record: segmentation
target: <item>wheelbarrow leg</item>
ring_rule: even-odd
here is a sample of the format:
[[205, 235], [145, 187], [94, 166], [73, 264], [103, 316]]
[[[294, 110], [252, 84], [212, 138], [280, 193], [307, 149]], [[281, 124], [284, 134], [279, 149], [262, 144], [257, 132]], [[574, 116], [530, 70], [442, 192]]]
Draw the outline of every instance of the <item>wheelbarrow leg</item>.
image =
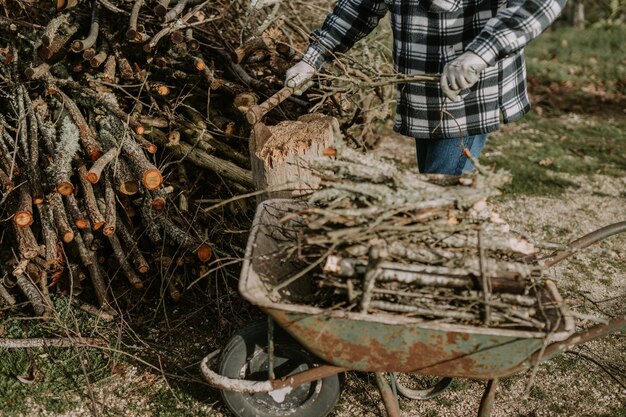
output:
[[489, 417], [491, 414], [492, 407], [494, 403], [495, 397], [496, 392], [498, 384], [498, 379], [496, 378], [488, 381], [484, 392], [482, 397], [478, 414], [478, 417]]
[[375, 372], [376, 382], [380, 391], [388, 417], [400, 417], [400, 411], [399, 406], [396, 395], [394, 393], [381, 372]]

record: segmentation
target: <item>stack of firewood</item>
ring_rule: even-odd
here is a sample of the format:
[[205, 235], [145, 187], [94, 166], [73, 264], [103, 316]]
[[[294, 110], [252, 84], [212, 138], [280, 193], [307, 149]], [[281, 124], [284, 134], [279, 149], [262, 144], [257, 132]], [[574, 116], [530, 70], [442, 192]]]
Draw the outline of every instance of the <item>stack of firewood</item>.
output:
[[[273, 288], [277, 295], [292, 282], [310, 274], [321, 290], [305, 301], [321, 307], [370, 313], [383, 312], [459, 324], [546, 330], [547, 312], [554, 304], [541, 288], [542, 267], [531, 260], [535, 249], [526, 239], [513, 233], [488, 202], [509, 179], [505, 172], [492, 172], [475, 163], [479, 171], [459, 177], [424, 175], [411, 170], [399, 169], [394, 162], [371, 154], [364, 155], [338, 143], [334, 157], [313, 161], [310, 166], [321, 177], [321, 188], [308, 197], [308, 207], [297, 213], [298, 223], [293, 225], [293, 238], [281, 243], [282, 254], [296, 263], [295, 273]], [[294, 215], [288, 215], [282, 222], [287, 226]]]
[[[264, 35], [242, 45], [232, 13], [241, 14], [231, 2], [184, 0], [159, 2], [94, 0], [82, 1], [38, 2], [4, 2], [0, 23], [0, 304], [12, 305], [26, 301], [39, 316], [51, 312], [50, 290], [78, 294], [87, 287], [101, 310], [110, 312], [113, 297], [111, 276], [123, 273], [132, 288], [141, 289], [160, 276], [169, 278], [159, 286], [177, 300], [184, 285], [162, 271], [172, 265], [200, 265], [215, 258], [215, 252], [229, 253], [244, 242], [222, 239], [221, 231], [229, 221], [237, 230], [237, 217], [205, 212], [199, 199], [210, 205], [253, 190], [247, 140], [249, 129], [242, 112], [256, 100], [278, 89], [292, 51], [280, 39], [282, 33], [269, 24]], [[195, 279], [202, 275], [203, 268], [195, 268]]]

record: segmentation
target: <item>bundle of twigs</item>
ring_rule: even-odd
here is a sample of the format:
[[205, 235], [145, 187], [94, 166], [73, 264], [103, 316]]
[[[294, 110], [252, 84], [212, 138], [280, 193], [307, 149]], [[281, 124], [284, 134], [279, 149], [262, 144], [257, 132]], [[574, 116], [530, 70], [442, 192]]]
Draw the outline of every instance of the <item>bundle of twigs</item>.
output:
[[[187, 270], [187, 265], [200, 265], [212, 259], [222, 243], [229, 253], [244, 243], [222, 240], [222, 223], [238, 224], [238, 218], [203, 211], [203, 203], [217, 203], [253, 189], [247, 145], [249, 127], [242, 112], [249, 104], [281, 87], [283, 69], [266, 63], [260, 80], [250, 75], [242, 65], [257, 55], [291, 57], [290, 48], [276, 42], [282, 34], [270, 27], [254, 42], [241, 42], [236, 24], [241, 11], [235, 3], [186, 0], [153, 2], [95, 0], [58, 2], [5, 2], [0, 24], [0, 246], [0, 305], [27, 301], [38, 315], [49, 313], [52, 306], [47, 293], [52, 290], [79, 294], [84, 287], [93, 292], [99, 308], [110, 311], [115, 274], [124, 274], [133, 289], [145, 288], [161, 275], [165, 280], [157, 285], [177, 301], [184, 283], [164, 271]], [[194, 268], [194, 280], [205, 273], [207, 268]], [[92, 284], [83, 287], [86, 278]]]
[[543, 296], [536, 283], [541, 274], [541, 266], [524, 262], [523, 258], [535, 251], [533, 245], [523, 238], [513, 235], [508, 226], [491, 208], [487, 202], [509, 178], [505, 172], [491, 172], [479, 166], [476, 172], [458, 178], [420, 174], [412, 170], [400, 169], [392, 161], [384, 160], [371, 154], [362, 154], [339, 143], [335, 157], [316, 160], [310, 165], [322, 179], [321, 188], [308, 197], [309, 206], [297, 214], [301, 222], [295, 231], [295, 239], [282, 243], [282, 250], [302, 267], [295, 276], [278, 285], [278, 291], [302, 275], [302, 271], [313, 274], [321, 290], [313, 302], [320, 306], [367, 312], [385, 312], [465, 324], [538, 329], [546, 328], [545, 306], [540, 302]]

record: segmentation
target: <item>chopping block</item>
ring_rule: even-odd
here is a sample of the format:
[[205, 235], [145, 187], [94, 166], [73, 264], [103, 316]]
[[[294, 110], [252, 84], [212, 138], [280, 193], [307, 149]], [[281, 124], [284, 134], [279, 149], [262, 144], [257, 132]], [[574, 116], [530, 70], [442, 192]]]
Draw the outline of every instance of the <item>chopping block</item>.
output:
[[315, 175], [308, 166], [309, 161], [323, 157], [335, 142], [335, 132], [339, 132], [339, 125], [336, 118], [316, 113], [303, 115], [294, 121], [285, 121], [273, 126], [267, 126], [261, 121], [265, 114], [293, 94], [294, 88], [285, 87], [260, 105], [252, 106], [247, 113], [248, 120], [253, 126], [249, 146], [253, 179], [256, 189], [267, 191], [257, 197], [258, 202], [271, 198], [292, 198], [307, 194], [319, 187], [320, 178]]

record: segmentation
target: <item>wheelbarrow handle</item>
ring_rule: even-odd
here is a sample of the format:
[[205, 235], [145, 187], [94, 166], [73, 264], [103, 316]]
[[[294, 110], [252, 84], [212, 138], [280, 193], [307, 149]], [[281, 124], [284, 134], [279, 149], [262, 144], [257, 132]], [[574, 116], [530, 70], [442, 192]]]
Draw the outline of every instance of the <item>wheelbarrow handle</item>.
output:
[[293, 95], [296, 89], [302, 89], [301, 85], [296, 87], [284, 87], [266, 100], [261, 104], [250, 107], [246, 114], [247, 119], [250, 124], [253, 125], [260, 121], [266, 113], [273, 109], [292, 95]]
[[219, 389], [251, 394], [266, 393], [270, 393], [282, 390], [290, 390], [295, 387], [340, 373], [347, 372], [346, 368], [330, 365], [322, 365], [299, 372], [280, 379], [256, 381], [250, 380], [230, 378], [219, 374], [212, 370], [210, 366], [211, 362], [218, 357], [221, 351], [218, 349], [205, 357], [201, 362], [200, 366], [201, 372], [207, 382], [212, 386]]
[[626, 232], [626, 221], [623, 221], [606, 226], [588, 234], [570, 243], [567, 250], [557, 251], [551, 254], [544, 262], [547, 267], [550, 267], [575, 253], [577, 251], [585, 248], [597, 242], [616, 234]]

